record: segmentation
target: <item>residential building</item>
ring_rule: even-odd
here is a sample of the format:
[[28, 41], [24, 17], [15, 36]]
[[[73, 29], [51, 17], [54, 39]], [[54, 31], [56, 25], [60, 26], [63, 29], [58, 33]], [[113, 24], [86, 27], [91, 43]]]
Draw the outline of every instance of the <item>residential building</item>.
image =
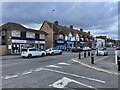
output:
[[42, 27], [41, 25], [40, 31], [43, 31], [47, 33], [48, 34], [47, 37], [46, 48], [48, 48], [55, 47], [63, 50], [70, 49], [73, 47], [79, 46], [83, 46], [88, 45], [90, 44], [93, 38], [92, 37], [89, 31], [89, 33], [87, 32], [83, 32], [83, 29], [78, 30], [74, 29], [72, 25], [69, 27], [64, 26], [60, 25], [59, 25], [58, 21], [56, 21], [53, 23], [46, 21], [44, 21]]
[[47, 33], [46, 33], [43, 31], [36, 30], [27, 28], [21, 25], [21, 24], [10, 22], [9, 22], [5, 24], [0, 27], [1, 28], [0, 31], [2, 39], [1, 44], [3, 45], [7, 45], [7, 54], [20, 54], [22, 49], [22, 48], [26, 48], [31, 47], [29, 48], [33, 47], [43, 49], [45, 49], [45, 45]]

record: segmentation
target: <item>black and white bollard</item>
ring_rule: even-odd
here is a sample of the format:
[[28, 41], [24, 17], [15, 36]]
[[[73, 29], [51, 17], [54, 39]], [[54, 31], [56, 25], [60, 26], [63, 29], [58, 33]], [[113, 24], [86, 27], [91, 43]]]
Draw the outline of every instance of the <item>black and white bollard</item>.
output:
[[88, 56], [90, 56], [90, 51], [88, 51]]
[[84, 56], [86, 59], [86, 51], [84, 51]]
[[91, 54], [91, 64], [94, 64], [94, 54]]
[[118, 66], [118, 71], [120, 71], [120, 57], [117, 56]]

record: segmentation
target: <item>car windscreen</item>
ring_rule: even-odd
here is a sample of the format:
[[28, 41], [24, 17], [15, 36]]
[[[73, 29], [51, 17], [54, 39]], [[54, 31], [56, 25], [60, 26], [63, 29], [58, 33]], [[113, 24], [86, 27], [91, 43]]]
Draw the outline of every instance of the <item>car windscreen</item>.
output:
[[22, 49], [23, 52], [27, 52], [27, 49]]
[[37, 49], [29, 49], [29, 51], [37, 51]]

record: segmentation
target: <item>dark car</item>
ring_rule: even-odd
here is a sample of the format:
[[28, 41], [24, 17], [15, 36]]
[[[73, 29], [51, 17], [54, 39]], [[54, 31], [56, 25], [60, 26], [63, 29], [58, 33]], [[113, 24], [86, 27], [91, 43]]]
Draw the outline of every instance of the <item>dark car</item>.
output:
[[80, 47], [72, 47], [71, 51], [73, 52], [77, 52], [82, 51], [82, 48]]

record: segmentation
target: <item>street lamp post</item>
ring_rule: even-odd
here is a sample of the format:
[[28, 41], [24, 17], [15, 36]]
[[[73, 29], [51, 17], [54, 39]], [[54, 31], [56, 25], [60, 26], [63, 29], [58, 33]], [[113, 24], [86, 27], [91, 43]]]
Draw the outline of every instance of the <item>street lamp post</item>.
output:
[[[53, 33], [53, 29], [54, 17], [53, 15], [55, 10], [52, 10], [52, 31]], [[53, 36], [54, 36], [52, 32], [52, 48], [53, 46]]]

